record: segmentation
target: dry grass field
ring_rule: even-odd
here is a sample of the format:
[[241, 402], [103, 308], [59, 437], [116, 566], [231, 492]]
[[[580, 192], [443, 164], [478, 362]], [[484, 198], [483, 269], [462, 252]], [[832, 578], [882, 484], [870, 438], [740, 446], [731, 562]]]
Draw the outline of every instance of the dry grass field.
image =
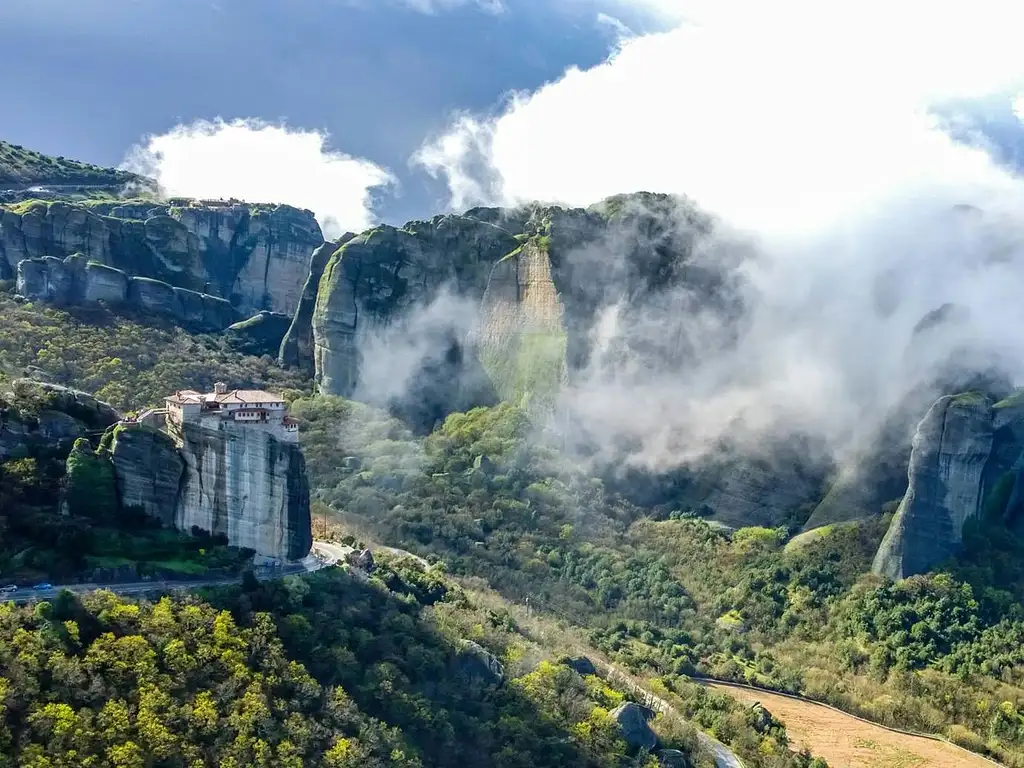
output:
[[708, 684], [712, 688], [749, 703], [758, 701], [774, 715], [784, 722], [793, 748], [807, 747], [813, 754], [825, 758], [831, 768], [992, 768], [993, 762], [940, 741], [898, 733], [822, 706], [777, 695], [720, 684]]

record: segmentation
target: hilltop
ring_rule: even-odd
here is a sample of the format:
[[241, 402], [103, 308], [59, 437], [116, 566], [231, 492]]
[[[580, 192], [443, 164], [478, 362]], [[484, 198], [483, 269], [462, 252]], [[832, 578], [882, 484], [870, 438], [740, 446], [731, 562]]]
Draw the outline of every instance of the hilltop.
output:
[[103, 187], [115, 189], [134, 183], [152, 183], [142, 177], [125, 171], [72, 160], [61, 156], [53, 157], [19, 145], [0, 140], [0, 189], [21, 189], [33, 186], [76, 186]]

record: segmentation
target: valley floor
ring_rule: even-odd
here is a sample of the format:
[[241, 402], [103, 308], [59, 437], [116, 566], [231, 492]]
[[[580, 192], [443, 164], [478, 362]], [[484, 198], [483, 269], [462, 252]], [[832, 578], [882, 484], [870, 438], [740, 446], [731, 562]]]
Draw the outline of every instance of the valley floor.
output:
[[724, 684], [714, 683], [707, 686], [747, 703], [759, 702], [784, 723], [793, 747], [798, 749], [805, 747], [814, 754], [822, 757], [834, 768], [989, 768], [998, 764], [943, 741], [905, 734], [873, 724], [825, 706], [780, 695]]

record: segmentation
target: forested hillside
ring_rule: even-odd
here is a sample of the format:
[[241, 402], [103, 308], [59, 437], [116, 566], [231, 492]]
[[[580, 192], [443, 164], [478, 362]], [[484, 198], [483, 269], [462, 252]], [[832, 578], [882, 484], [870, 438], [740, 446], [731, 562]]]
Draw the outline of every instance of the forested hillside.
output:
[[[337, 571], [301, 579], [139, 603], [99, 591], [78, 602], [68, 596], [32, 607], [0, 606], [0, 766], [29, 766], [303, 766], [595, 766], [622, 766], [627, 748], [606, 713], [624, 699], [620, 692], [544, 657], [544, 651], [523, 637], [509, 619], [477, 608], [439, 575], [408, 560], [382, 563], [369, 583]], [[692, 728], [660, 718], [655, 723], [664, 745], [697, 753]]]
[[634, 671], [665, 676], [668, 687], [678, 687], [689, 674], [700, 673], [798, 693], [829, 702], [882, 723], [947, 735], [959, 744], [993, 755], [1008, 765], [1024, 765], [1024, 622], [1021, 544], [1000, 525], [971, 527], [964, 556], [936, 573], [893, 584], [868, 572], [889, 515], [822, 528], [792, 539], [787, 529], [743, 528], [731, 532], [718, 529], [686, 512], [654, 519], [566, 461], [554, 447], [545, 447], [525, 412], [507, 405], [450, 416], [437, 432], [421, 440], [385, 414], [351, 401], [325, 397], [295, 402], [314, 484], [342, 522], [428, 557], [441, 556], [453, 571], [483, 577], [513, 600], [532, 604], [590, 630], [591, 643]]

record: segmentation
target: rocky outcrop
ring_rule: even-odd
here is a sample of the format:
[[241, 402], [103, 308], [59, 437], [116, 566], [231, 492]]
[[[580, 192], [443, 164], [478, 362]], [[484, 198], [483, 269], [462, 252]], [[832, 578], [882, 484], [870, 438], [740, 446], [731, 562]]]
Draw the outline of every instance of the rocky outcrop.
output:
[[164, 432], [142, 424], [119, 424], [110, 434], [109, 451], [113, 465], [120, 508], [137, 508], [167, 525], [189, 533], [197, 528], [213, 536], [223, 536], [230, 545], [253, 550], [260, 559], [295, 560], [305, 557], [312, 546], [308, 482], [302, 453], [298, 444], [278, 441], [272, 433], [256, 426], [224, 422], [216, 429], [190, 424]]
[[[950, 351], [947, 359], [937, 366], [930, 358], [934, 349], [948, 347], [948, 340], [961, 334], [970, 317], [967, 309], [946, 303], [925, 314], [915, 327], [904, 358], [906, 380], [911, 381], [924, 375], [924, 380], [907, 392], [891, 410], [881, 428], [872, 437], [870, 445], [845, 462], [838, 472], [829, 490], [805, 524], [804, 530], [876, 516], [882, 512], [883, 506], [901, 499], [907, 490], [908, 464], [911, 453], [911, 441], [916, 427], [938, 397], [971, 391], [983, 392], [996, 402], [1009, 395], [1013, 388], [1009, 379], [999, 372], [998, 361], [990, 357], [974, 343], [966, 343]], [[936, 344], [936, 336], [944, 340]]]
[[312, 545], [309, 489], [302, 452], [297, 444], [281, 442], [268, 432], [255, 427], [224, 422], [215, 429], [186, 424], [180, 434], [179, 449], [185, 468], [175, 511], [175, 527], [188, 532], [195, 526], [213, 535], [224, 534], [232, 545], [251, 549], [265, 558], [296, 560], [307, 555]]
[[122, 507], [137, 507], [166, 526], [173, 527], [177, 522], [176, 511], [185, 468], [185, 462], [171, 438], [158, 430], [143, 426], [119, 427], [114, 430], [110, 453], [114, 466], [118, 498]]
[[264, 311], [245, 320], [230, 325], [225, 332], [225, 337], [229, 345], [239, 353], [257, 356], [265, 355], [277, 357], [284, 337], [292, 322], [292, 318], [287, 315]]
[[[269, 206], [211, 201], [174, 200], [167, 204], [144, 201], [99, 203], [88, 205], [59, 202], [35, 201], [0, 210], [0, 277], [13, 275], [24, 260], [51, 257], [62, 259], [77, 252], [100, 266], [113, 267], [130, 276], [150, 278], [175, 287], [224, 299], [242, 312], [271, 311], [292, 314], [298, 305], [313, 249], [324, 241], [312, 213], [287, 206]], [[97, 300], [114, 301], [102, 291], [102, 273], [96, 273]], [[108, 289], [116, 296], [118, 278], [108, 274], [116, 283]]]
[[283, 366], [300, 367], [310, 375], [314, 375], [314, 345], [312, 321], [317, 299], [318, 288], [327, 263], [336, 251], [356, 236], [354, 233], [347, 233], [336, 241], [328, 241], [313, 251], [309, 266], [309, 270], [297, 307], [279, 350], [279, 363]]
[[238, 320], [236, 311], [227, 300], [177, 287], [151, 278], [129, 276], [120, 270], [87, 260], [79, 253], [66, 258], [45, 257], [21, 260], [17, 267], [17, 292], [28, 299], [64, 306], [102, 302], [107, 304], [129, 306], [142, 313], [168, 316], [192, 331], [220, 331]]
[[503, 683], [505, 676], [504, 668], [499, 660], [491, 653], [476, 642], [468, 640], [461, 640], [458, 645], [459, 651], [455, 658], [456, 673], [471, 680], [480, 680], [487, 684], [498, 686]]
[[615, 721], [622, 737], [631, 749], [651, 751], [657, 746], [658, 741], [656, 735], [647, 722], [654, 717], [654, 711], [633, 702], [626, 702], [621, 704], [609, 713], [611, 718]]
[[84, 392], [61, 386], [27, 379], [17, 379], [12, 384], [12, 391], [0, 397], [0, 462], [32, 456], [54, 456], [64, 459], [76, 440], [92, 430], [104, 429], [118, 420], [119, 414], [109, 405]]
[[897, 579], [924, 572], [961, 552], [965, 523], [1013, 525], [1018, 521], [1022, 500], [1020, 476], [1024, 465], [1024, 398], [1017, 395], [995, 403], [983, 394], [975, 392], [940, 398], [930, 409], [918, 426], [913, 439], [907, 490], [875, 557], [873, 571]]
[[552, 266], [546, 248], [538, 238], [532, 238], [518, 249], [501, 260], [493, 267], [482, 299], [479, 326], [473, 342], [482, 363], [491, 376], [502, 399], [516, 402], [531, 396], [534, 401], [553, 398], [567, 381], [566, 350], [566, 334], [563, 302], [552, 276]]
[[471, 306], [481, 298], [493, 263], [519, 246], [514, 236], [499, 227], [464, 216], [447, 215], [421, 222], [411, 222], [401, 229], [383, 225], [357, 236], [335, 252], [328, 261], [319, 284], [312, 322], [315, 370], [320, 392], [350, 396], [359, 385], [364, 345], [389, 326], [411, 320], [411, 310], [425, 308], [445, 296], [450, 297], [454, 311], [438, 314], [453, 318], [450, 334], [441, 328], [438, 335], [446, 346], [450, 340], [463, 341], [469, 329], [464, 314], [456, 309], [462, 301]]

